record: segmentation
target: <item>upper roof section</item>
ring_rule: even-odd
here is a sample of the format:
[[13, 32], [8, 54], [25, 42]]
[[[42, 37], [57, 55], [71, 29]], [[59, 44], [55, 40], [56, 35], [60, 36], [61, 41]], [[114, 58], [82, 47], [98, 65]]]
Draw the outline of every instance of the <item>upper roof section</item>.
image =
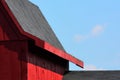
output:
[[53, 31], [44, 17], [41, 12], [39, 8], [32, 3], [27, 0], [5, 0], [10, 9], [14, 15], [18, 22], [21, 26], [24, 31], [45, 41], [49, 43], [55, 47], [60, 49], [64, 51], [64, 49], [59, 41]]

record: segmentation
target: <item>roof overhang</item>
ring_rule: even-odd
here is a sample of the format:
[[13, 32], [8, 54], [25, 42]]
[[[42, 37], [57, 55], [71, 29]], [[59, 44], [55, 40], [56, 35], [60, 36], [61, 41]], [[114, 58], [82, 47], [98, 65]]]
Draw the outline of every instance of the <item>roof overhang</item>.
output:
[[81, 67], [82, 69], [84, 66], [83, 61], [80, 60], [67, 53], [66, 52], [59, 49], [53, 46], [47, 42], [42, 40], [37, 37], [26, 32], [22, 29], [21, 25], [20, 25], [15, 17], [12, 12], [9, 8], [5, 1], [6, 0], [1, 0], [0, 2], [1, 2], [8, 14], [11, 18], [15, 24], [16, 26], [22, 34], [30, 38], [35, 41], [35, 45], [44, 49], [54, 54], [55, 55], [56, 55], [71, 62]]

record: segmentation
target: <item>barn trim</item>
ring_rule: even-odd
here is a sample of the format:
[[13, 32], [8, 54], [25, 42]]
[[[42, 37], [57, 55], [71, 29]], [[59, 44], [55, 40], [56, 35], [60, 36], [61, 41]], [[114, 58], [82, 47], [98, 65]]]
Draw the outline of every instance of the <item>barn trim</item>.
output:
[[43, 40], [42, 40], [39, 38], [29, 33], [24, 31], [19, 23], [16, 18], [13, 14], [12, 12], [5, 1], [6, 0], [1, 0], [0, 2], [1, 2], [3, 7], [4, 7], [7, 12], [9, 16], [13, 21], [17, 27], [20, 32], [24, 35], [31, 39], [35, 42], [35, 45], [48, 51], [54, 54], [55, 55], [56, 55], [62, 58], [72, 62], [73, 63], [81, 67], [82, 69], [84, 66], [83, 61], [80, 60], [67, 53], [66, 52], [55, 47], [49, 43]]

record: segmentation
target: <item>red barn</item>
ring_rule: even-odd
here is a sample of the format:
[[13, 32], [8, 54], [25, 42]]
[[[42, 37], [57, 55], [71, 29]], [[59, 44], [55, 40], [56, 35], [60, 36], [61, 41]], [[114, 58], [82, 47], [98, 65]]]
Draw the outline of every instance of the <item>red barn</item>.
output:
[[62, 80], [62, 78], [65, 72], [68, 71], [69, 71], [69, 61], [81, 67], [83, 67], [83, 62], [80, 60], [79, 60], [67, 53], [66, 52], [62, 46], [59, 41], [56, 37], [54, 33], [45, 19], [38, 7], [27, 0], [0, 0], [0, 80]]

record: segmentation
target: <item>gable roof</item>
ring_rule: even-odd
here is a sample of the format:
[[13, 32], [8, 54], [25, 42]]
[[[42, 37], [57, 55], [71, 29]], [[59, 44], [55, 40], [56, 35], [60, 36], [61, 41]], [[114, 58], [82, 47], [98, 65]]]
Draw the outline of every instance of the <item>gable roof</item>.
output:
[[72, 72], [68, 72], [68, 73], [64, 75], [63, 80], [119, 80], [120, 78], [120, 71], [70, 71]]
[[5, 9], [16, 25], [16, 26], [22, 34], [34, 40], [35, 41], [35, 45], [39, 47], [43, 48], [48, 51], [49, 51], [54, 54], [60, 57], [70, 61], [74, 63], [75, 64], [76, 64], [81, 67], [83, 67], [83, 62], [81, 60], [77, 59], [71, 55], [66, 53], [66, 52], [61, 44], [57, 38], [53, 31], [50, 27], [48, 23], [45, 19], [38, 7], [27, 0], [1, 0], [0, 2], [1, 2]]
[[38, 7], [27, 0], [5, 0], [10, 9], [17, 20], [18, 22], [21, 26], [24, 31], [33, 35], [49, 43], [57, 48], [62, 49], [60, 50], [64, 50], [63, 46], [61, 44], [57, 38], [53, 31], [44, 17]]

